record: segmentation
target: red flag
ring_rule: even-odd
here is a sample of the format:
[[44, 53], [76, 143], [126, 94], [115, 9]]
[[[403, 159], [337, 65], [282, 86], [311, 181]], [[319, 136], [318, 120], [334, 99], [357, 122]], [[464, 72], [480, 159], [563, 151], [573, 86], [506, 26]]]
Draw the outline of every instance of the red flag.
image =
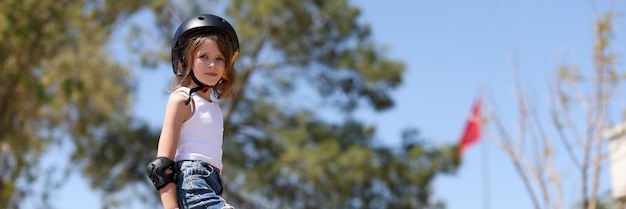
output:
[[481, 103], [480, 99], [476, 99], [473, 105], [471, 115], [461, 136], [459, 144], [459, 151], [458, 156], [460, 157], [467, 148], [479, 140], [481, 136], [482, 121], [481, 120]]

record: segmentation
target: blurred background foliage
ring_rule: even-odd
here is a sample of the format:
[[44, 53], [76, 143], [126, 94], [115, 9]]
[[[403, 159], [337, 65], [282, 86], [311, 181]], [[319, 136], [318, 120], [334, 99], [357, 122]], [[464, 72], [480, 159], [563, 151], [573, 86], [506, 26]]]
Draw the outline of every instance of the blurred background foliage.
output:
[[[0, 31], [4, 40], [0, 44], [0, 205], [18, 209], [26, 199], [40, 199], [38, 207], [50, 208], [49, 193], [62, 186], [64, 180], [45, 181], [47, 185], [31, 184], [59, 173], [78, 173], [89, 181], [92, 188], [102, 191], [104, 208], [119, 208], [124, 197], [120, 193], [131, 191], [147, 207], [158, 205], [158, 196], [145, 176], [145, 164], [154, 158], [160, 127], [153, 127], [133, 116], [132, 103], [134, 89], [133, 66], [114, 60], [106, 47], [122, 25], [134, 24], [125, 44], [132, 49], [128, 56], [138, 57], [144, 67], [157, 69], [160, 63], [169, 66], [169, 45], [176, 26], [185, 18], [198, 13], [214, 13], [224, 17], [235, 26], [243, 49], [236, 67], [240, 78], [239, 93], [234, 99], [221, 102], [225, 117], [224, 162], [225, 198], [239, 208], [443, 208], [446, 204], [432, 197], [431, 182], [436, 175], [455, 172], [458, 162], [453, 161], [454, 146], [434, 146], [427, 144], [416, 128], [405, 129], [401, 144], [391, 145], [384, 143], [388, 139], [375, 137], [376, 126], [358, 121], [354, 111], [366, 107], [380, 112], [393, 107], [392, 91], [403, 83], [404, 63], [385, 55], [383, 47], [371, 39], [368, 23], [359, 22], [360, 10], [346, 0], [330, 1], [313, 0], [209, 1], [127, 1], [109, 0], [99, 1], [5, 0], [0, 3]], [[43, 153], [62, 143], [70, 147], [68, 167], [45, 170], [40, 163]], [[299, 92], [305, 92], [320, 104], [295, 99]], [[129, 23], [129, 19], [140, 15], [154, 17], [138, 23]], [[148, 30], [158, 31], [157, 40], [145, 35]], [[42, 194], [29, 192], [33, 187], [46, 188]], [[166, 73], [150, 71], [141, 73]]]

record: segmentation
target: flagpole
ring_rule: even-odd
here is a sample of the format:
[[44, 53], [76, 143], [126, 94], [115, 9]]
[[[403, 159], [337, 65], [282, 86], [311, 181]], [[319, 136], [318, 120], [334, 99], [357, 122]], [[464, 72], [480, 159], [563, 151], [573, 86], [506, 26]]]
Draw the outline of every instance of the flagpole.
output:
[[482, 180], [483, 205], [483, 209], [490, 209], [490, 193], [489, 186], [490, 188], [489, 181], [489, 169], [488, 154], [487, 145], [484, 139], [483, 139], [481, 143], [481, 147], [482, 165]]

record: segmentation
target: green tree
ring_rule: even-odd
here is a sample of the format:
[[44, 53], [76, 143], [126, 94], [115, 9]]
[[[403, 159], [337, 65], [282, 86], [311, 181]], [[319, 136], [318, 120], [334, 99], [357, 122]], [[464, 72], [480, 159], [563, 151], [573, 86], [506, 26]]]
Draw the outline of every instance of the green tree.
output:
[[[107, 51], [103, 48], [120, 17], [138, 10], [141, 1], [130, 3], [122, 1], [27, 1], [8, 0], [0, 2], [0, 32], [4, 40], [0, 43], [0, 204], [9, 208], [19, 207], [17, 203], [29, 194], [29, 184], [47, 174], [40, 172], [36, 169], [42, 153], [53, 145], [70, 140], [76, 156], [91, 151], [93, 143], [100, 140], [110, 131], [118, 131], [119, 124], [129, 123], [129, 99], [132, 90], [128, 70], [110, 59]], [[19, 185], [19, 180], [26, 182]]]

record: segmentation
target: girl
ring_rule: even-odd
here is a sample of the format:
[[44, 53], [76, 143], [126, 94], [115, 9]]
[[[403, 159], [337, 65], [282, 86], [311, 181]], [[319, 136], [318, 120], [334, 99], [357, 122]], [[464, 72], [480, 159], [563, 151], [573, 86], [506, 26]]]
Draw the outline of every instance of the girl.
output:
[[150, 163], [147, 168], [148, 175], [160, 194], [163, 205], [165, 209], [181, 208], [185, 209], [198, 208], [226, 208], [230, 207], [221, 197], [223, 186], [221, 176], [222, 162], [223, 118], [219, 105], [215, 103], [214, 99], [222, 99], [231, 97], [236, 80], [235, 70], [233, 65], [239, 51], [238, 39], [234, 28], [222, 18], [214, 15], [202, 14], [190, 18], [182, 22], [175, 34], [172, 46], [172, 64], [176, 85], [168, 99], [163, 126], [158, 145], [157, 159]]

